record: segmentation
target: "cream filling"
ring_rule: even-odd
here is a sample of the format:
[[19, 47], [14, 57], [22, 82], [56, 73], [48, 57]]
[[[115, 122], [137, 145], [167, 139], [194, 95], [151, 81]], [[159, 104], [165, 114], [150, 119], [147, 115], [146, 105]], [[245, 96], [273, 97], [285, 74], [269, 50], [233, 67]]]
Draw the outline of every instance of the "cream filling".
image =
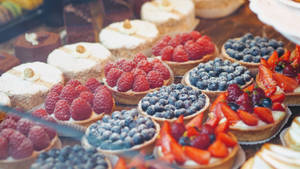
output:
[[293, 122], [291, 126], [288, 131], [289, 133], [289, 135], [290, 137], [297, 146], [300, 146], [300, 117], [296, 117]]
[[25, 33], [25, 40], [30, 43], [34, 46], [38, 45], [39, 43], [37, 39], [37, 34], [35, 33]]

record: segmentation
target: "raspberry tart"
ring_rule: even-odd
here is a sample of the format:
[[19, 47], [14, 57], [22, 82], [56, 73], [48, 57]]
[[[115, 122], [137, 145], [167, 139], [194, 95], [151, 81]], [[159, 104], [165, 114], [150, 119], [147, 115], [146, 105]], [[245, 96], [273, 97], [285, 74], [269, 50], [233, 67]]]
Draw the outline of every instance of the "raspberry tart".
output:
[[[35, 160], [39, 154], [47, 151], [53, 148], [61, 148], [61, 143], [55, 131], [40, 124], [35, 123], [27, 119], [21, 119], [17, 117], [13, 116], [7, 115], [4, 121], [0, 122], [0, 169], [19, 169], [21, 165], [22, 167], [28, 169]], [[53, 119], [49, 118], [45, 118], [45, 120], [53, 121]]]
[[102, 29], [99, 36], [100, 41], [105, 47], [111, 51], [112, 55], [118, 58], [129, 58], [140, 52], [150, 56], [151, 53], [150, 50], [154, 43], [158, 40], [159, 36], [159, 32], [155, 24], [146, 21], [138, 20], [124, 20], [126, 21], [113, 23]]
[[266, 93], [260, 88], [252, 85], [247, 88], [243, 90], [236, 84], [231, 84], [228, 88], [226, 93], [222, 93], [214, 102], [209, 110], [212, 112], [211, 117], [212, 120], [221, 121], [225, 121], [229, 127], [230, 132], [234, 134], [239, 141], [246, 142], [260, 141], [269, 138], [274, 135], [280, 127], [284, 121], [287, 115], [286, 110], [287, 108], [282, 104], [285, 98], [284, 94], [274, 94], [270, 96]]
[[300, 151], [300, 138], [299, 140], [300, 134], [300, 116], [296, 116], [298, 117], [295, 117], [291, 125], [287, 130], [286, 134], [284, 136], [285, 145], [288, 147], [297, 151]]
[[170, 163], [179, 165], [180, 168], [195, 169], [203, 168], [204, 169], [228, 169], [232, 168], [234, 162], [238, 152], [240, 148], [234, 135], [229, 132], [227, 132], [228, 128], [221, 122], [218, 124], [214, 124], [208, 121], [202, 124], [203, 114], [200, 114], [191, 121], [185, 125], [183, 121], [183, 116], [180, 116], [177, 121], [170, 123], [165, 121], [160, 133], [160, 136], [157, 142], [155, 149], [155, 156], [162, 160]]
[[148, 2], [147, 2], [142, 5], [141, 12], [141, 16], [142, 20], [145, 20], [154, 23], [157, 27], [161, 35], [165, 35], [167, 34], [171, 35], [177, 33], [183, 32], [187, 32], [192, 30], [196, 27], [199, 22], [199, 20], [195, 18], [195, 10], [194, 3], [190, 0], [186, 1], [176, 0], [156, 0]]
[[199, 90], [192, 89], [191, 87], [185, 86], [181, 84], [171, 84], [173, 85], [161, 87], [160, 90], [149, 93], [140, 101], [138, 105], [138, 109], [140, 113], [153, 119], [161, 124], [165, 121], [174, 122], [179, 116], [183, 115], [185, 121], [188, 121], [199, 114], [203, 114], [207, 115], [206, 112], [210, 104], [208, 96], [204, 94]]
[[93, 78], [90, 78], [84, 86], [77, 80], [71, 80], [64, 86], [59, 84], [53, 87], [48, 94], [45, 101], [44, 107], [46, 114], [52, 117], [56, 120], [61, 121], [66, 123], [77, 124], [82, 126], [87, 127], [94, 122], [102, 118], [103, 114], [110, 114], [115, 107], [114, 100], [110, 92], [105, 86], [100, 84], [100, 82]]
[[5, 73], [0, 77], [0, 91], [6, 93], [10, 98], [12, 107], [17, 107], [25, 110], [29, 110], [36, 106], [40, 105], [44, 100], [51, 87], [57, 84], [64, 83], [63, 73], [58, 69], [53, 66], [40, 62], [35, 62], [29, 63], [22, 64], [11, 69]]
[[67, 82], [69, 79], [76, 79], [83, 83], [87, 81], [90, 78], [96, 78], [100, 80], [103, 77], [98, 75], [103, 73], [104, 66], [110, 59], [111, 61], [113, 57], [109, 51], [103, 46], [97, 43], [79, 42], [81, 43], [77, 43], [63, 46], [51, 52], [48, 57], [48, 64], [55, 66], [63, 72]]
[[174, 76], [183, 76], [186, 72], [195, 67], [200, 63], [203, 62], [214, 59], [218, 54], [218, 50], [216, 46], [210, 39], [208, 36], [202, 36], [198, 31], [193, 31], [189, 33], [181, 33], [172, 38], [169, 36], [165, 36], [162, 40], [158, 41], [152, 49], [153, 56], [157, 56], [167, 64], [168, 64], [174, 73]]
[[182, 83], [195, 89], [199, 89], [206, 94], [212, 99], [216, 98], [220, 93], [224, 93], [230, 84], [238, 84], [243, 88], [249, 86], [253, 82], [253, 78], [252, 78], [249, 70], [244, 66], [242, 66], [238, 63], [233, 63], [228, 60], [223, 60], [217, 57], [216, 59], [205, 63], [201, 63], [196, 67], [186, 73], [182, 79]]
[[121, 104], [130, 105], [137, 105], [140, 100], [148, 93], [157, 90], [161, 87], [173, 83], [174, 77], [172, 72], [169, 67], [160, 60], [156, 58], [147, 58], [144, 54], [138, 53], [133, 60], [128, 60], [122, 59], [117, 61], [113, 63], [108, 63], [105, 67], [105, 76], [104, 83], [109, 89], [112, 93], [117, 103]]
[[278, 41], [274, 39], [269, 39], [265, 37], [255, 36], [255, 37], [250, 33], [248, 33], [243, 36], [239, 38], [231, 39], [225, 42], [225, 43], [222, 48], [222, 56], [227, 59], [228, 59], [233, 62], [237, 62], [244, 66], [245, 66], [250, 70], [253, 75], [257, 75], [259, 63], [261, 58], [267, 59], [271, 56], [274, 51], [278, 52], [279, 56], [283, 55], [285, 51], [283, 47], [284, 47], [284, 43], [282, 41]]
[[103, 153], [107, 155], [123, 155], [125, 156], [132, 152], [144, 151], [146, 153], [152, 153], [154, 142], [156, 139], [160, 130], [159, 125], [150, 118], [140, 115], [136, 109], [127, 110], [117, 111], [113, 112], [111, 116], [105, 115], [102, 119], [97, 122], [93, 124], [86, 130], [86, 134], [82, 140], [82, 145], [87, 148], [91, 147], [95, 147], [98, 151]]
[[88, 149], [84, 149], [83, 147], [79, 145], [71, 146], [68, 145], [66, 146], [60, 150], [61, 149], [53, 149], [47, 152], [42, 153], [39, 155], [37, 160], [31, 165], [30, 169], [52, 168], [56, 168], [60, 169], [67, 168], [71, 166], [71, 168], [75, 168], [96, 169], [112, 169], [110, 161], [103, 155], [102, 154], [97, 152], [98, 151], [94, 148]]

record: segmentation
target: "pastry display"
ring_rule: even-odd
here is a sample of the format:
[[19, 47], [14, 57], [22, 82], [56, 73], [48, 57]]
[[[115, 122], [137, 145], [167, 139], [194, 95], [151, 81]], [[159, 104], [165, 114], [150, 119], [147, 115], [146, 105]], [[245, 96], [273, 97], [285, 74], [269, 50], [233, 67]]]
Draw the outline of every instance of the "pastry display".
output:
[[244, 66], [245, 66], [250, 70], [253, 75], [256, 75], [257, 73], [258, 68], [259, 64], [261, 58], [267, 59], [271, 56], [274, 51], [277, 51], [279, 56], [283, 55], [285, 51], [283, 47], [284, 47], [284, 43], [282, 41], [278, 41], [274, 39], [269, 39], [265, 37], [255, 36], [255, 37], [250, 33], [248, 33], [243, 36], [239, 38], [231, 39], [225, 42], [225, 43], [222, 48], [222, 56], [227, 59], [228, 59], [233, 62], [237, 62]]
[[103, 155], [102, 154], [97, 152], [97, 150], [93, 148], [89, 149], [85, 149], [81, 146], [80, 145], [77, 145], [73, 146], [66, 146], [60, 150], [61, 149], [53, 149], [48, 152], [41, 153], [38, 157], [38, 159], [31, 165], [30, 169], [52, 168], [56, 168], [61, 169], [70, 167], [73, 168], [97, 169], [112, 169], [110, 161]]
[[142, 5], [141, 12], [141, 16], [142, 20], [148, 21], [154, 23], [157, 27], [161, 35], [169, 34], [170, 35], [182, 32], [187, 32], [191, 31], [196, 27], [199, 22], [199, 20], [195, 18], [195, 8], [194, 4], [192, 0], [152, 0], [154, 1], [147, 2]]
[[209, 19], [225, 17], [233, 13], [241, 6], [247, 1], [243, 0], [212, 0], [214, 1], [208, 0], [194, 0], [196, 10], [196, 14], [198, 17], [205, 18], [209, 18]]
[[250, 71], [246, 67], [241, 65], [237, 62], [233, 63], [228, 60], [223, 60], [217, 57], [216, 59], [205, 63], [201, 63], [196, 67], [186, 73], [182, 79], [182, 83], [190, 86], [195, 89], [200, 89], [204, 93], [208, 95], [211, 99], [216, 98], [218, 94], [225, 92], [229, 84], [238, 84], [243, 88], [249, 85], [253, 82], [253, 78], [251, 76]]
[[279, 145], [271, 144], [266, 144], [262, 146], [262, 147], [255, 155], [255, 156], [249, 159], [242, 167], [242, 169], [259, 169], [263, 168], [270, 169], [268, 168], [277, 169], [295, 169], [300, 168], [299, 158], [300, 156], [300, 152], [295, 151], [291, 149], [283, 147]]
[[0, 74], [2, 74], [13, 67], [17, 66], [20, 62], [15, 56], [11, 55], [6, 52], [2, 51], [0, 51]]
[[113, 112], [111, 116], [105, 115], [102, 119], [95, 123], [90, 126], [86, 131], [85, 137], [82, 140], [82, 145], [87, 148], [91, 147], [95, 147], [98, 151], [103, 153], [107, 155], [125, 155], [130, 152], [139, 151], [143, 150], [146, 153], [152, 152], [152, 148], [160, 130], [159, 125], [148, 117], [141, 116], [136, 109], [127, 110], [117, 111]]
[[103, 72], [104, 66], [109, 60], [112, 60], [112, 56], [110, 52], [106, 48], [101, 45], [97, 43], [79, 42], [81, 43], [77, 43], [63, 46], [51, 52], [48, 57], [48, 64], [55, 66], [63, 72], [66, 79], [66, 81], [72, 79], [76, 79], [83, 83], [87, 81], [90, 78], [95, 78], [101, 81]]
[[129, 105], [137, 105], [140, 100], [148, 93], [157, 90], [164, 85], [168, 85], [172, 83], [174, 79], [173, 74], [169, 67], [160, 60], [155, 58], [148, 58], [144, 55], [140, 53], [141, 54], [137, 54], [133, 60], [129, 60], [121, 59], [113, 63], [107, 63], [104, 69], [105, 75], [104, 84], [110, 89], [117, 103]]
[[223, 93], [215, 100], [210, 109], [212, 113], [210, 118], [216, 120], [225, 121], [229, 127], [230, 132], [234, 134], [239, 141], [248, 142], [259, 141], [264, 140], [274, 135], [279, 129], [287, 115], [286, 110], [287, 109], [283, 104], [285, 97], [283, 94], [274, 94], [270, 95], [260, 88], [253, 85], [250, 86], [243, 91], [237, 84], [233, 84], [228, 86], [227, 93]]
[[160, 136], [158, 140], [156, 145], [155, 156], [164, 161], [175, 164], [179, 165], [180, 168], [194, 168], [217, 169], [230, 169], [233, 165], [238, 153], [239, 149], [240, 149], [235, 136], [229, 132], [227, 132], [228, 126], [224, 126], [223, 122], [213, 124], [209, 121], [202, 124], [203, 114], [201, 114], [196, 117], [190, 122], [185, 125], [183, 121], [183, 115], [176, 121], [172, 123], [165, 121], [160, 133]]
[[129, 58], [135, 56], [135, 54], [142, 52], [146, 55], [151, 55], [151, 48], [158, 39], [159, 37], [159, 32], [155, 25], [155, 24], [146, 21], [138, 20], [124, 20], [126, 21], [113, 23], [102, 29], [99, 35], [100, 42], [107, 48], [110, 50], [113, 55], [117, 58]]
[[295, 117], [291, 125], [288, 129], [285, 135], [284, 136], [284, 140], [287, 146], [288, 147], [297, 151], [300, 151], [300, 138], [299, 140], [300, 134], [300, 117], [298, 116], [299, 117]]
[[6, 93], [10, 98], [12, 106], [20, 108], [24, 110], [29, 110], [36, 106], [40, 105], [44, 100], [49, 90], [55, 85], [60, 83], [64, 83], [64, 80], [62, 72], [56, 68], [50, 65], [40, 62], [34, 62], [22, 64], [11, 69], [3, 74], [0, 78], [0, 91]]
[[59, 34], [50, 32], [42, 31], [34, 33], [26, 33], [18, 37], [14, 45], [15, 53], [16, 57], [18, 57], [22, 63], [38, 61], [45, 62], [47, 61], [47, 57], [49, 53], [53, 50], [57, 48], [61, 45], [61, 42]]
[[46, 98], [44, 106], [46, 110], [37, 110], [39, 111], [43, 111], [47, 114], [52, 117], [56, 120], [66, 123], [78, 124], [87, 127], [94, 122], [102, 118], [103, 114], [110, 114], [115, 106], [113, 97], [109, 90], [105, 86], [100, 84], [96, 79], [92, 78], [87, 81], [85, 85], [76, 80], [71, 80], [64, 86], [60, 84], [56, 85], [51, 89]]
[[175, 121], [179, 116], [183, 115], [185, 121], [188, 121], [199, 114], [205, 114], [210, 104], [208, 96], [204, 95], [200, 90], [192, 89], [191, 87], [180, 84], [172, 84], [169, 86], [165, 86], [156, 91], [149, 93], [139, 102], [138, 107], [139, 112], [146, 116], [150, 117], [161, 124], [165, 121]]
[[168, 64], [174, 73], [174, 76], [183, 76], [186, 72], [195, 67], [201, 62], [205, 62], [214, 58], [218, 55], [218, 50], [214, 43], [210, 39], [208, 36], [202, 36], [198, 31], [193, 31], [189, 33], [181, 33], [172, 38], [170, 36], [166, 36], [155, 44], [152, 49], [152, 55], [157, 56], [167, 64]]

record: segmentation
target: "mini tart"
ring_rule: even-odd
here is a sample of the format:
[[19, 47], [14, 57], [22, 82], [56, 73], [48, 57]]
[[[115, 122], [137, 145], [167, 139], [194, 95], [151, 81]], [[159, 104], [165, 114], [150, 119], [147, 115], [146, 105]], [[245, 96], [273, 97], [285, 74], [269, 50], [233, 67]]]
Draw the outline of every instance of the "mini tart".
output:
[[102, 30], [99, 35], [100, 42], [108, 49], [109, 49], [113, 56], [117, 58], [129, 58], [140, 52], [144, 53], [146, 55], [151, 56], [151, 48], [154, 43], [158, 40], [159, 36], [159, 32], [154, 24], [146, 21], [138, 20], [126, 20], [122, 22], [118, 22], [111, 24]]
[[167, 34], [171, 35], [182, 32], [186, 32], [191, 31], [198, 25], [199, 21], [199, 20], [195, 18], [195, 8], [193, 3], [191, 0], [185, 1], [184, 2], [180, 0], [155, 0], [148, 2], [144, 3], [141, 9], [141, 16], [142, 20], [145, 20], [154, 23], [157, 27], [161, 35], [165, 35]]
[[300, 125], [300, 119], [299, 117], [295, 117], [293, 121], [291, 126], [288, 128], [286, 133], [283, 138], [285, 142], [286, 146], [297, 151], [300, 151], [300, 147], [299, 140], [297, 137], [300, 137], [300, 129], [299, 131]]
[[0, 160], [0, 168], [3, 169], [19, 169], [21, 165], [23, 169], [29, 169], [32, 163], [36, 160], [40, 153], [48, 151], [55, 148], [60, 149], [62, 146], [62, 144], [58, 136], [55, 136], [52, 140], [49, 146], [46, 148], [40, 151], [34, 151], [32, 155], [29, 157], [23, 159], [17, 160]]

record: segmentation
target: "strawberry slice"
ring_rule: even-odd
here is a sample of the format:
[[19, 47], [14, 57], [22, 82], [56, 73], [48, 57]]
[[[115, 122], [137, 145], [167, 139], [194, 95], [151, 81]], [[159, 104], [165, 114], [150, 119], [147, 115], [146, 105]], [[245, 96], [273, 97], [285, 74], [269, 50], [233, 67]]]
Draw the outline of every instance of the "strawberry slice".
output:
[[174, 140], [176, 139], [172, 138], [170, 128], [170, 123], [166, 121], [165, 121], [161, 130], [160, 135], [160, 144], [162, 148], [162, 152], [164, 153], [168, 153], [171, 152], [171, 148], [170, 145], [172, 141], [176, 141]]
[[217, 104], [221, 102], [225, 102], [226, 100], [226, 93], [221, 93], [215, 100], [212, 104], [210, 108], [210, 112], [214, 112], [215, 107]]
[[268, 64], [267, 60], [263, 58], [261, 58], [260, 63], [260, 65], [262, 65], [266, 67], [266, 68], [270, 68], [270, 66]]
[[211, 156], [210, 152], [208, 151], [203, 150], [189, 146], [185, 146], [184, 148], [184, 152], [186, 155], [188, 157], [194, 161], [201, 165], [201, 164], [204, 165], [209, 163]]
[[289, 62], [291, 52], [289, 50], [285, 50], [287, 51], [279, 58], [280, 61], [284, 61]]
[[274, 78], [277, 82], [280, 88], [281, 88], [286, 92], [293, 92], [298, 86], [298, 82], [292, 78], [286, 76], [282, 74], [278, 73], [275, 72], [273, 75]]
[[255, 107], [254, 109], [254, 113], [263, 121], [267, 123], [273, 123], [274, 121], [273, 117], [272, 112], [270, 109], [263, 107]]
[[253, 83], [247, 87], [242, 90], [245, 92], [252, 92], [255, 86], [255, 84]]
[[229, 128], [229, 122], [230, 121], [226, 120], [222, 122], [218, 124], [218, 125], [215, 130], [215, 134], [222, 133], [223, 132], [227, 132]]
[[186, 157], [185, 157], [183, 149], [180, 144], [179, 144], [176, 142], [171, 142], [171, 149], [172, 153], [174, 156], [176, 162], [181, 165], [184, 164], [185, 160], [186, 162]]
[[197, 136], [200, 134], [196, 128], [194, 127], [191, 127], [187, 128], [186, 134], [188, 137]]
[[200, 128], [202, 124], [204, 114], [202, 113], [200, 114], [195, 117], [189, 122], [187, 123], [185, 127], [188, 128], [192, 127], [196, 127]]
[[233, 138], [227, 134], [222, 132], [223, 133], [219, 133], [217, 136], [217, 139], [219, 139], [224, 143], [225, 143], [226, 146], [233, 147], [236, 145], [237, 145], [237, 140]]
[[285, 108], [283, 107], [281, 102], [273, 102], [272, 106], [272, 110], [285, 111]]
[[126, 162], [124, 158], [120, 157], [117, 163], [114, 168], [115, 169], [127, 169]]
[[216, 116], [214, 115], [213, 115], [204, 123], [214, 128], [218, 125], [220, 119]]
[[262, 65], [260, 65], [259, 68], [258, 76], [257, 80], [257, 84], [258, 83], [262, 85], [264, 89], [273, 88], [275, 87], [276, 89], [276, 82], [273, 78], [272, 73], [272, 71], [266, 67]]
[[176, 121], [176, 123], [184, 123], [184, 115], [180, 115]]
[[278, 54], [277, 51], [274, 51], [267, 61], [268, 63], [268, 64], [273, 71], [275, 67], [279, 60]]
[[270, 98], [272, 101], [273, 102], [281, 102], [282, 103], [283, 102], [285, 98], [285, 94], [281, 93], [282, 94], [275, 94], [270, 97]]
[[244, 123], [250, 126], [256, 126], [258, 123], [258, 118], [256, 116], [252, 114], [242, 110], [239, 110], [237, 111], [239, 116]]
[[230, 124], [234, 124], [235, 123], [239, 120], [240, 120], [236, 112], [231, 109], [226, 103], [220, 103], [221, 105], [221, 109], [224, 115], [229, 122]]
[[264, 90], [265, 94], [265, 96], [270, 97], [271, 96], [276, 92], [277, 88], [275, 87], [271, 87], [273, 88], [269, 88]]
[[129, 164], [128, 163], [128, 168], [133, 168], [146, 169], [145, 165], [143, 164], [145, 164], [144, 155], [142, 155], [142, 153], [134, 157], [133, 158]]
[[221, 140], [217, 139], [214, 143], [209, 146], [208, 150], [211, 154], [213, 157], [222, 158], [226, 157], [229, 153], [227, 148], [226, 146]]

